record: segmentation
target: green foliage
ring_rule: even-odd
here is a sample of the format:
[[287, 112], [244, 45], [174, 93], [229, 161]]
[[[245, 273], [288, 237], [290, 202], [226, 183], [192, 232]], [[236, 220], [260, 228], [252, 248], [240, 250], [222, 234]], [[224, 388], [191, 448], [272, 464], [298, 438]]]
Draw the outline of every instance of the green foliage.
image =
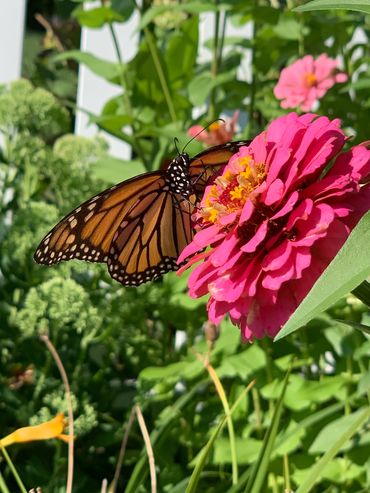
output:
[[314, 0], [304, 5], [297, 7], [296, 10], [301, 12], [305, 11], [318, 10], [328, 10], [343, 9], [362, 12], [369, 14], [370, 12], [370, 2], [367, 0], [363, 0], [359, 2], [354, 1], [342, 0]]
[[[96, 410], [93, 407], [87, 400], [78, 402], [75, 395], [72, 394], [71, 397], [73, 413], [74, 413], [74, 431], [76, 436], [80, 437], [89, 432], [98, 425]], [[66, 416], [68, 413], [68, 405], [66, 401], [63, 388], [60, 389], [48, 394], [43, 397], [43, 403], [45, 406], [40, 408], [39, 412], [34, 416], [30, 418], [30, 425], [37, 425], [50, 420], [58, 413], [63, 412]]]
[[91, 305], [88, 295], [81, 286], [71, 279], [66, 279], [54, 277], [53, 278], [29, 290], [24, 302], [24, 308], [15, 313], [12, 321], [26, 337], [34, 336], [49, 330], [54, 338], [58, 337], [58, 332], [72, 330], [79, 334], [84, 333], [93, 334], [100, 328], [102, 321], [98, 314], [97, 309]]
[[12, 83], [8, 88], [2, 87], [0, 97], [0, 128], [3, 133], [8, 134], [16, 130], [21, 132], [26, 131], [31, 134], [38, 134], [45, 138], [51, 138], [67, 130], [69, 123], [69, 116], [67, 110], [58, 103], [53, 95], [41, 88], [34, 88], [30, 82], [23, 79]]

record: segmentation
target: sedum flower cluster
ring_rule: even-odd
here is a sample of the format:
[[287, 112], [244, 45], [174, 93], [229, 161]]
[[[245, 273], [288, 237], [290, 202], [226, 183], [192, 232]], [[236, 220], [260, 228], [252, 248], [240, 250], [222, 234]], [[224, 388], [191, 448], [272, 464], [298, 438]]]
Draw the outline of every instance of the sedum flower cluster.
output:
[[54, 277], [49, 280], [37, 286], [30, 289], [24, 301], [24, 307], [16, 312], [13, 317], [14, 324], [18, 326], [24, 336], [31, 336], [47, 330], [51, 331], [52, 336], [56, 336], [59, 331], [65, 332], [71, 330], [79, 334], [94, 332], [100, 328], [102, 321], [97, 309], [93, 306], [88, 294], [77, 282], [72, 279], [65, 279], [61, 277]]
[[63, 106], [59, 104], [54, 96], [47, 91], [41, 88], [35, 88], [28, 80], [22, 79], [10, 84], [10, 87], [2, 86], [0, 89], [0, 130], [6, 134], [13, 133], [25, 132], [38, 135], [44, 138], [49, 138], [67, 131], [69, 127], [69, 113]]
[[[93, 406], [88, 402], [86, 398], [78, 399], [76, 395], [72, 393], [71, 396], [72, 408], [74, 416], [74, 430], [76, 438], [83, 436], [97, 426], [97, 414]], [[66, 416], [68, 416], [68, 406], [63, 389], [59, 389], [46, 395], [43, 398], [43, 406], [36, 415], [33, 416], [30, 420], [30, 425], [37, 425], [50, 420], [57, 413], [61, 412]]]

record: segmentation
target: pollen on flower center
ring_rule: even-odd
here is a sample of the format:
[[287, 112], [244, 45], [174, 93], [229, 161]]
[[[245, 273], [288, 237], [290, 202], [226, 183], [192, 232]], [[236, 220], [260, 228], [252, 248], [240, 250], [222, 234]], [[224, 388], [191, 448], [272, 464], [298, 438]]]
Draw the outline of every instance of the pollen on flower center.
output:
[[306, 73], [304, 76], [304, 81], [307, 87], [310, 87], [308, 88], [315, 86], [317, 83], [317, 78], [315, 74], [313, 73]]
[[211, 222], [216, 223], [219, 218], [231, 213], [235, 213], [240, 214], [243, 207], [253, 190], [266, 178], [265, 163], [256, 164], [251, 155], [246, 156], [241, 156], [233, 160], [225, 169], [222, 175], [216, 178], [214, 183], [209, 189], [204, 201], [204, 206], [200, 211], [204, 222]]

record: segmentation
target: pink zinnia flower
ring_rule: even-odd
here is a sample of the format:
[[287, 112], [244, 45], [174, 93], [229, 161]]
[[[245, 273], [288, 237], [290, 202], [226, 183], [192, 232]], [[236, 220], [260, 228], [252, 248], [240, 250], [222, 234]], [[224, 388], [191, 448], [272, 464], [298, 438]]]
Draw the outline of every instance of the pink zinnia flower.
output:
[[282, 108], [299, 108], [303, 111], [311, 111], [315, 103], [326, 94], [327, 91], [336, 83], [341, 83], [346, 82], [348, 77], [345, 73], [337, 73], [338, 61], [329, 57], [324, 53], [319, 56], [316, 60], [310, 55], [303, 57], [281, 71], [280, 77], [278, 82], [274, 89], [275, 98], [282, 99], [280, 104]]
[[[208, 316], [210, 321], [218, 325], [228, 312], [233, 323], [239, 325], [244, 341], [269, 335], [275, 336], [306, 295], [344, 243], [350, 232], [365, 212], [370, 209], [370, 183], [364, 183], [370, 176], [370, 151], [363, 145], [358, 145], [346, 152], [340, 153], [346, 140], [338, 119], [331, 121], [326, 117], [317, 117], [313, 114], [299, 115], [292, 113], [273, 121], [266, 131], [257, 136], [251, 143], [232, 156], [220, 175], [207, 187], [195, 218], [198, 230], [193, 240], [182, 252], [178, 262], [191, 258], [181, 270], [200, 260], [189, 279], [190, 296], [196, 298], [209, 293]], [[328, 164], [333, 160], [333, 166], [328, 170]]]
[[234, 135], [236, 131], [236, 127], [238, 119], [239, 113], [237, 110], [230, 119], [230, 117], [225, 117], [223, 120], [225, 121], [217, 121], [213, 123], [208, 127], [209, 131], [205, 130], [203, 126], [197, 125], [190, 127], [187, 133], [189, 136], [194, 138], [199, 141], [204, 142], [208, 146], [213, 146], [221, 144], [226, 143], [232, 140]]

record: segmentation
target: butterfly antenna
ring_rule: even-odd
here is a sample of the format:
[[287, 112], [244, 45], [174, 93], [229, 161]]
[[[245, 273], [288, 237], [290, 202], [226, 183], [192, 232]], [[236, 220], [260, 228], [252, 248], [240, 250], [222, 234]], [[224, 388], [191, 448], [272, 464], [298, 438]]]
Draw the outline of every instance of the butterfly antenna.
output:
[[213, 124], [218, 121], [225, 123], [225, 120], [221, 119], [223, 118], [218, 118], [211, 122], [190, 139], [186, 144], [183, 149], [182, 152], [184, 152], [187, 146], [195, 139], [204, 131], [210, 127]]
[[179, 141], [177, 137], [175, 137], [174, 140], [174, 145], [178, 154], [180, 154], [180, 152], [178, 147]]

